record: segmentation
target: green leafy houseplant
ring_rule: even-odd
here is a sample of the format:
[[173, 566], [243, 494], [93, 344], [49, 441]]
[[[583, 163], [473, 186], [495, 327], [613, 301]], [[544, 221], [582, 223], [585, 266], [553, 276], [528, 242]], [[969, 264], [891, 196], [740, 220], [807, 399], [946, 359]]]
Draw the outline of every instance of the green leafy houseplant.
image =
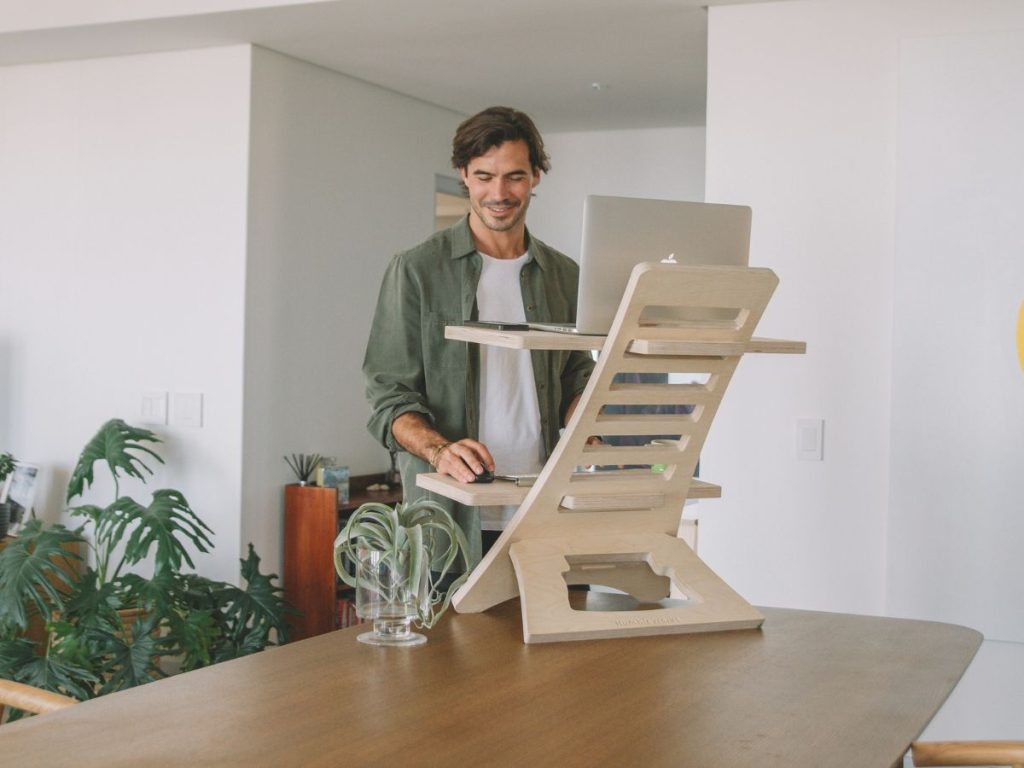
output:
[[14, 471], [16, 467], [16, 461], [10, 452], [0, 453], [0, 538], [6, 536], [10, 519], [10, 506], [4, 497], [3, 491], [6, 480]]
[[9, 475], [13, 473], [16, 466], [16, 461], [10, 452], [7, 452], [0, 454], [0, 487]]
[[[406, 504], [397, 504], [394, 508], [374, 502], [364, 504], [354, 511], [335, 541], [334, 550], [335, 567], [342, 581], [356, 589], [357, 612], [361, 617], [374, 620], [374, 632], [358, 636], [361, 641], [376, 644], [416, 644], [426, 639], [409, 631], [410, 620], [414, 620], [418, 627], [431, 628], [448, 608], [452, 596], [468, 576], [468, 545], [463, 531], [443, 507], [427, 498]], [[462, 571], [446, 590], [441, 587], [461, 559]]]
[[[212, 545], [210, 528], [192, 511], [181, 492], [170, 489], [155, 490], [148, 506], [120, 493], [120, 482], [125, 476], [145, 482], [145, 474], [153, 474], [144, 460], [164, 461], [146, 445], [161, 442], [154, 434], [116, 419], [107, 422], [85, 447], [72, 474], [67, 493], [69, 504], [94, 483], [94, 465], [105, 464], [113, 478], [115, 499], [107, 506], [83, 504], [69, 508], [69, 513], [87, 520], [76, 530], [31, 519], [0, 555], [0, 676], [84, 700], [165, 677], [168, 656], [179, 660], [182, 672], [258, 651], [269, 645], [274, 631], [278, 642], [285, 642], [284, 606], [274, 575], [262, 575], [252, 544], [240, 565], [245, 589], [183, 571], [182, 566], [195, 567], [189, 549], [207, 553]], [[42, 645], [23, 636], [33, 613], [46, 621], [47, 639]], [[129, 569], [150, 557], [153, 561], [152, 578], [145, 578]], [[81, 568], [79, 545], [92, 548], [94, 565]]]

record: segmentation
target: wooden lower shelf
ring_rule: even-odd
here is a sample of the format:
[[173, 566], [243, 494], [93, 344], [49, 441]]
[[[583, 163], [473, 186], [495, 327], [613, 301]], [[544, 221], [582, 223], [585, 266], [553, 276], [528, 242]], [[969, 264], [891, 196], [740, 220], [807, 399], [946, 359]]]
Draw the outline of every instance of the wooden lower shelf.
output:
[[[462, 483], [449, 476], [436, 473], [425, 473], [417, 476], [416, 481], [418, 486], [424, 489], [469, 506], [520, 505], [531, 488], [514, 485], [513, 481], [499, 480], [485, 484], [468, 484]], [[721, 497], [721, 487], [695, 478], [691, 483], [688, 499], [708, 499]], [[633, 471], [628, 470], [620, 472], [580, 473], [582, 482], [600, 482], [627, 479]]]

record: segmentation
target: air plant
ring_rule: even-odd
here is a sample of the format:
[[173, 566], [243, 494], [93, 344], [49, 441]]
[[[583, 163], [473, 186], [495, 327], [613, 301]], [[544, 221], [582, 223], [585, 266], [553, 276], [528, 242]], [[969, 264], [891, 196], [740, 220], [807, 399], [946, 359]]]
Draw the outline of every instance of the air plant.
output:
[[[380, 552], [379, 560], [395, 572], [405, 573], [408, 584], [429, 583], [429, 599], [420, 608], [416, 623], [423, 628], [431, 628], [448, 608], [451, 598], [468, 576], [468, 545], [465, 535], [448, 511], [436, 502], [423, 498], [404, 505], [400, 503], [393, 508], [377, 502], [365, 503], [353, 512], [335, 542], [335, 566], [341, 580], [352, 587], [362, 586], [347, 566], [359, 563], [361, 551]], [[441, 590], [441, 585], [461, 558], [463, 571], [446, 590]]]

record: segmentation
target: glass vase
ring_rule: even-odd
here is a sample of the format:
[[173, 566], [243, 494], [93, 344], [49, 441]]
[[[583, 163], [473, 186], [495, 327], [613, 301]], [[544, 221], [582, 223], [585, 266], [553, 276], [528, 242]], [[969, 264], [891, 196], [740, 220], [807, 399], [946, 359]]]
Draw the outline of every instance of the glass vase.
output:
[[359, 550], [356, 566], [356, 613], [362, 619], [373, 622], [373, 631], [360, 634], [357, 639], [361, 642], [373, 645], [400, 646], [422, 645], [428, 638], [411, 630], [412, 621], [428, 608], [430, 596], [429, 569], [421, 568], [421, 574], [410, 574], [408, 557], [395, 558], [393, 553], [373, 550]]

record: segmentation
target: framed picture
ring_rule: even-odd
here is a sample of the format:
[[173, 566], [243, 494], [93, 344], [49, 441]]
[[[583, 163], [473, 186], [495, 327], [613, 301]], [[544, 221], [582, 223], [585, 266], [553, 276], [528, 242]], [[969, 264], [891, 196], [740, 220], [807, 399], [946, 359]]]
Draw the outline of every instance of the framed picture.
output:
[[[11, 520], [9, 532], [14, 535], [31, 513], [39, 477], [40, 469], [38, 465], [19, 462], [8, 480], [6, 490], [6, 500], [11, 504]], [[0, 494], [1, 501], [4, 494]]]

